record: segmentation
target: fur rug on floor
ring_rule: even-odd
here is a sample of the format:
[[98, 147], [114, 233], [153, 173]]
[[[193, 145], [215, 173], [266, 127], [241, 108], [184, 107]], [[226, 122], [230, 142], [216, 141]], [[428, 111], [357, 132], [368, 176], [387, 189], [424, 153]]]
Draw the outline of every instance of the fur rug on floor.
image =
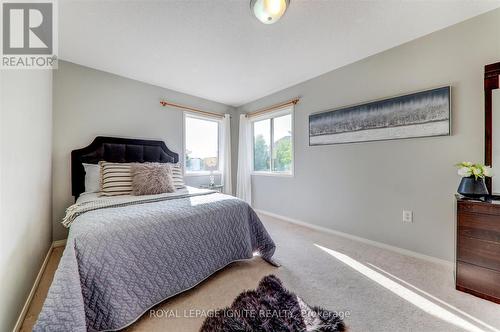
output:
[[336, 313], [317, 307], [310, 307], [296, 295], [284, 288], [280, 279], [273, 275], [268, 275], [261, 280], [257, 289], [243, 292], [236, 298], [231, 306], [215, 312], [213, 316], [206, 319], [200, 332], [212, 332], [255, 331], [276, 332], [280, 331], [295, 332], [311, 331], [328, 332], [345, 331], [345, 326], [342, 320]]

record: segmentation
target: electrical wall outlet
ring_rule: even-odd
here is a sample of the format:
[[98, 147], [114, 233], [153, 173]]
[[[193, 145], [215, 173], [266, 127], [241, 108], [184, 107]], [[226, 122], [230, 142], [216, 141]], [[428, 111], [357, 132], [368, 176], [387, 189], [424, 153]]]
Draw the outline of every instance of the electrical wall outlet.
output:
[[403, 223], [412, 223], [413, 221], [413, 212], [410, 210], [403, 210]]

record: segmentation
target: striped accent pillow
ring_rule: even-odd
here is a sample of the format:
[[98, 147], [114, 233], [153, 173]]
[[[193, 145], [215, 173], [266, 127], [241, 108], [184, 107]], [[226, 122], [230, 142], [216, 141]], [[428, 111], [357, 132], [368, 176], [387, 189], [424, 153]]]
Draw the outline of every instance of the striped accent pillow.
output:
[[171, 164], [173, 183], [176, 189], [181, 189], [186, 187], [184, 182], [183, 175], [182, 167], [180, 163], [175, 163], [177, 164]]
[[131, 163], [113, 163], [104, 161], [100, 161], [99, 164], [101, 168], [100, 193], [101, 196], [107, 196], [130, 195], [132, 192], [132, 180]]

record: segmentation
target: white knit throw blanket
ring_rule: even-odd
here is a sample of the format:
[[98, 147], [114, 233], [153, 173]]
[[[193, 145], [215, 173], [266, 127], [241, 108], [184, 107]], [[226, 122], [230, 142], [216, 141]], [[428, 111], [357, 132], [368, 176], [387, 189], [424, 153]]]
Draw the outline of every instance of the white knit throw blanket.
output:
[[175, 199], [184, 198], [215, 193], [213, 190], [192, 188], [193, 187], [187, 187], [186, 189], [180, 190], [173, 193], [167, 193], [155, 195], [134, 196], [124, 195], [126, 196], [103, 197], [88, 201], [78, 202], [72, 205], [66, 209], [66, 214], [61, 223], [66, 227], [69, 228], [72, 222], [79, 216], [87, 212], [105, 208], [110, 208], [127, 206], [132, 205], [149, 203]]

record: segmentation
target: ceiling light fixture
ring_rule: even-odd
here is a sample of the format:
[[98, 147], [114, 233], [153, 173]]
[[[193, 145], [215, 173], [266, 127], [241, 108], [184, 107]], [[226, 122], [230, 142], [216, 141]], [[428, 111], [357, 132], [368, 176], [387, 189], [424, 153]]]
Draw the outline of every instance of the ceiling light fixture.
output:
[[250, 0], [250, 7], [252, 11], [258, 20], [265, 24], [272, 24], [278, 21], [282, 17], [289, 6], [291, 0]]

